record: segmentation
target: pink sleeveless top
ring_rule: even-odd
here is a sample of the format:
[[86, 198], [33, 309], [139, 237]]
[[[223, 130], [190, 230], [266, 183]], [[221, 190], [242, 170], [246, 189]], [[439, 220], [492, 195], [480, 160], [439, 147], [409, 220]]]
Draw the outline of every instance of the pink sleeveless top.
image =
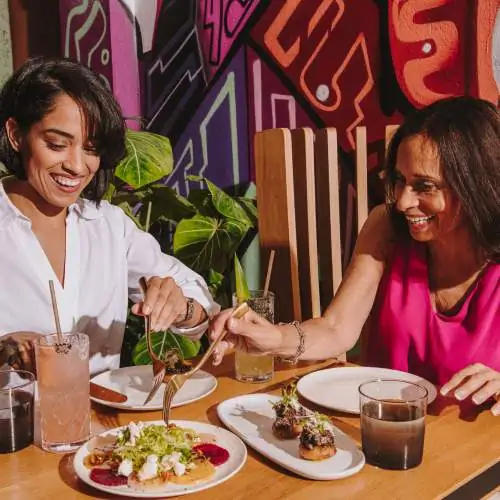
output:
[[488, 263], [456, 315], [448, 316], [435, 311], [432, 304], [429, 288], [426, 249], [426, 245], [414, 241], [405, 245], [397, 245], [391, 262], [389, 262], [378, 291], [373, 312], [373, 327], [368, 339], [367, 365], [391, 368], [416, 374], [438, 385], [445, 384], [458, 370], [478, 361], [500, 372], [500, 264]]

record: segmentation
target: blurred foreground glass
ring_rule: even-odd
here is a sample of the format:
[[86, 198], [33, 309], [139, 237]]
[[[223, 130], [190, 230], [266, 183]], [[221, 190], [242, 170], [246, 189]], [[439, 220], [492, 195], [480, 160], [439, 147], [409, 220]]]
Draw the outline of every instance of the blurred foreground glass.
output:
[[30, 445], [33, 441], [34, 386], [35, 378], [33, 374], [29, 372], [20, 370], [2, 370], [0, 373], [0, 453], [7, 453], [20, 450]]
[[[235, 351], [235, 375], [237, 380], [248, 382], [258, 383], [268, 381], [272, 379], [274, 372], [274, 357], [267, 355], [252, 355], [239, 351]], [[274, 323], [275, 311], [275, 296], [273, 292], [268, 292], [264, 296], [264, 291], [260, 290], [250, 291], [250, 298], [246, 301], [249, 307], [272, 323]], [[233, 307], [239, 304], [237, 296], [233, 294]]]
[[40, 403], [41, 435], [42, 449], [53, 452], [66, 452], [74, 450], [90, 438], [89, 355], [89, 338], [83, 334], [63, 334], [64, 342], [62, 346], [58, 345], [58, 336], [54, 334], [40, 337], [35, 346], [38, 387]]
[[422, 460], [425, 430], [425, 419], [427, 404], [427, 389], [419, 385], [400, 380], [373, 380], [360, 385], [359, 389], [360, 397], [360, 402], [362, 446], [367, 462], [380, 468], [396, 470], [405, 470], [418, 466]]

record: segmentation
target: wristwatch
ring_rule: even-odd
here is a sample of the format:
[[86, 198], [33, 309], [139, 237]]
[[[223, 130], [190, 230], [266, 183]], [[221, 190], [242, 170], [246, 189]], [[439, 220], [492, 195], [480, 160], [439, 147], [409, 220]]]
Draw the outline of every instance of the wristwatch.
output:
[[194, 299], [192, 298], [187, 298], [186, 305], [186, 314], [183, 320], [183, 322], [187, 322], [193, 318], [194, 310]]

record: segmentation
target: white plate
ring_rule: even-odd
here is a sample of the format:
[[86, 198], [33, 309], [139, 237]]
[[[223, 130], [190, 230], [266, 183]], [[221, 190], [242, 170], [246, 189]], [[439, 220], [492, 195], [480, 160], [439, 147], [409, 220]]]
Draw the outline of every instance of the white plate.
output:
[[437, 396], [437, 391], [434, 385], [420, 377], [406, 372], [382, 368], [370, 367], [341, 367], [316, 371], [309, 374], [300, 379], [297, 385], [298, 392], [305, 398], [318, 405], [331, 409], [359, 415], [359, 395], [358, 388], [364, 382], [375, 379], [398, 379], [419, 384], [428, 389], [428, 401], [429, 405]]
[[[245, 445], [238, 437], [224, 429], [207, 423], [200, 422], [175, 420], [171, 422], [183, 427], [190, 428], [200, 433], [208, 433], [216, 436], [215, 443], [229, 451], [229, 459], [223, 464], [216, 467], [216, 472], [210, 479], [201, 481], [195, 484], [185, 485], [169, 483], [163, 488], [152, 491], [140, 491], [127, 486], [108, 486], [97, 483], [90, 479], [90, 471], [83, 463], [85, 456], [89, 454], [89, 442], [82, 446], [75, 455], [73, 463], [76, 474], [82, 481], [99, 490], [117, 495], [138, 498], [149, 498], [168, 497], [193, 493], [213, 487], [227, 480], [238, 472], [245, 463], [247, 456], [247, 451]], [[103, 432], [101, 436], [118, 433], [123, 426]], [[164, 424], [163, 421], [148, 422], [148, 424]]]
[[[91, 397], [92, 400], [104, 405], [124, 410], [149, 411], [162, 409], [162, 405], [165, 385], [161, 386], [152, 400], [145, 407], [144, 402], [152, 386], [153, 374], [151, 365], [142, 365], [121, 368], [102, 373], [92, 378], [93, 382], [126, 395], [128, 398], [126, 402], [122, 403], [111, 402]], [[190, 378], [173, 398], [172, 407], [181, 406], [203, 398], [215, 390], [217, 386], [217, 380], [213, 375], [201, 370]]]
[[271, 403], [281, 399], [277, 396], [266, 394], [250, 394], [229, 399], [219, 404], [217, 410], [219, 418], [229, 429], [236, 433], [250, 446], [266, 457], [278, 464], [301, 476], [311, 479], [320, 480], [328, 480], [344, 478], [358, 472], [365, 464], [364, 454], [360, 451], [353, 440], [339, 429], [335, 427], [337, 453], [333, 457], [320, 461], [310, 461], [303, 459], [299, 456], [299, 439], [281, 440], [275, 437], [272, 431], [272, 425], [276, 416]]

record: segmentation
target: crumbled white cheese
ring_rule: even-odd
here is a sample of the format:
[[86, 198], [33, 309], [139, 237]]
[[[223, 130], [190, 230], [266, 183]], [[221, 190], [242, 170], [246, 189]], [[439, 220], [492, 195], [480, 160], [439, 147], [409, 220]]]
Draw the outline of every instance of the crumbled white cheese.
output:
[[138, 473], [138, 480], [143, 481], [156, 477], [158, 472], [158, 459], [157, 455], [148, 455], [148, 456], [145, 462], [141, 468]]
[[133, 465], [132, 461], [128, 459], [124, 459], [120, 464], [117, 471], [119, 475], [122, 475], [127, 477], [131, 475], [133, 471]]
[[167, 455], [162, 458], [161, 464], [166, 471], [173, 469], [175, 475], [180, 476], [184, 475], [186, 471], [186, 466], [180, 462], [181, 454], [177, 452], [175, 452], [170, 455]]
[[130, 432], [130, 437], [128, 442], [131, 446], [135, 446], [136, 442], [136, 439], [140, 434], [145, 425], [143, 422], [139, 422], [136, 424], [132, 421], [128, 426], [128, 428]]

